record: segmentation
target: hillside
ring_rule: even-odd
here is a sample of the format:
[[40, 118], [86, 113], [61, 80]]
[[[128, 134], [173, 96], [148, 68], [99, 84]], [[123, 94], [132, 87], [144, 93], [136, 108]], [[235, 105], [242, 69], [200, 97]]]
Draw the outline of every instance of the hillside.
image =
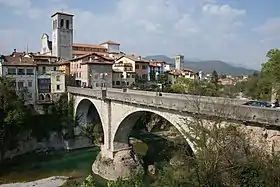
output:
[[[255, 70], [246, 68], [233, 66], [225, 62], [217, 60], [201, 61], [197, 61], [185, 60], [185, 67], [191, 69], [195, 71], [200, 71], [200, 70], [206, 73], [210, 73], [214, 71], [212, 70], [215, 70], [220, 74], [241, 75], [248, 75], [252, 74], [258, 70]], [[174, 65], [174, 60], [164, 55], [156, 55], [152, 56], [148, 56], [144, 58], [149, 59], [161, 60], [165, 61], [170, 64]]]

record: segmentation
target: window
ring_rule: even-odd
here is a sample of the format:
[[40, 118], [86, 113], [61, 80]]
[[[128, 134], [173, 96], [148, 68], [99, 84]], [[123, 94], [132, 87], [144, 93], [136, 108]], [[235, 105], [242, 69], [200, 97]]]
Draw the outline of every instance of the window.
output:
[[16, 75], [16, 68], [8, 68], [8, 75]]
[[27, 96], [27, 97], [30, 101], [32, 98], [32, 93], [28, 93]]
[[26, 72], [27, 75], [34, 75], [34, 73], [33, 69], [27, 69]]
[[66, 20], [66, 29], [70, 29], [69, 28], [70, 23], [69, 20]]
[[135, 75], [133, 73], [132, 78], [135, 78]]
[[57, 20], [54, 20], [53, 23], [53, 29], [57, 29]]
[[23, 89], [24, 85], [24, 82], [23, 81], [19, 81], [18, 84], [18, 88], [19, 90]]
[[60, 90], [60, 85], [57, 85], [57, 90]]
[[25, 75], [25, 69], [21, 68], [19, 68], [18, 71], [18, 73], [16, 74], [21, 75]]
[[81, 63], [79, 63], [79, 68], [81, 68]]
[[99, 87], [99, 85], [100, 84], [96, 83], [96, 87]]
[[147, 69], [147, 65], [142, 65], [142, 69]]
[[60, 27], [62, 28], [64, 25], [64, 19], [61, 19], [60, 22]]
[[129, 86], [129, 82], [127, 82], [127, 86]]
[[139, 65], [137, 65], [139, 64], [135, 65], [135, 69], [139, 69]]
[[120, 85], [120, 81], [116, 81], [116, 85]]
[[60, 81], [60, 76], [56, 76], [56, 81]]
[[46, 67], [42, 67], [42, 73], [45, 74], [46, 72]]
[[56, 67], [53, 67], [53, 70], [56, 71]]
[[125, 75], [121, 74], [121, 78], [124, 78], [124, 76]]
[[32, 81], [28, 81], [28, 87], [32, 87]]
[[127, 78], [130, 78], [130, 74], [127, 74]]
[[14, 88], [16, 88], [16, 81], [14, 80], [11, 81], [11, 86]]
[[112, 81], [112, 85], [114, 86], [115, 85], [115, 81]]
[[81, 72], [79, 72], [79, 78], [81, 78]]

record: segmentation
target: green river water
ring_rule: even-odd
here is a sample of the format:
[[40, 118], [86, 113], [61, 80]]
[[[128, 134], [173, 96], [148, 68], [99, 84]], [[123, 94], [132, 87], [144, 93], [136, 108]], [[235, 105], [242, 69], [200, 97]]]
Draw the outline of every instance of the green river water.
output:
[[[96, 157], [100, 151], [99, 147], [94, 147], [92, 148], [76, 150], [69, 152], [65, 151], [57, 152], [53, 154], [45, 155], [31, 154], [25, 155], [8, 162], [1, 166], [0, 171], [0, 184], [13, 182], [17, 182], [32, 181], [49, 177], [54, 176], [68, 176], [72, 178], [72, 181], [77, 180], [82, 180], [90, 174], [91, 174], [91, 167]], [[147, 165], [161, 162], [164, 154], [160, 154], [166, 144], [166, 141], [157, 141], [156, 146], [152, 146], [154, 143], [134, 142], [133, 144], [133, 148], [136, 154], [144, 158], [144, 165], [148, 166]], [[98, 176], [94, 176], [95, 180], [101, 186], [105, 186], [102, 184], [106, 184], [105, 180]]]

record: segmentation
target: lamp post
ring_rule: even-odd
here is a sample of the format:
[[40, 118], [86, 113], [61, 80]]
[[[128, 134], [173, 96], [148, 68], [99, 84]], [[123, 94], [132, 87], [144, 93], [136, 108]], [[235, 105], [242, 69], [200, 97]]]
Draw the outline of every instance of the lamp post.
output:
[[126, 72], [123, 72], [124, 76], [123, 75], [124, 84], [126, 85], [123, 85], [123, 92], [127, 92], [127, 76], [130, 76], [130, 74]]
[[101, 87], [102, 90], [103, 86], [104, 83], [104, 87], [106, 88], [106, 83], [105, 85], [106, 81], [105, 83], [105, 77], [109, 74], [105, 73], [100, 73], [100, 76], [103, 81], [102, 80]]
[[92, 75], [93, 74], [89, 73], [89, 82], [88, 87], [91, 88], [92, 88], [92, 81], [93, 83], [92, 79]]

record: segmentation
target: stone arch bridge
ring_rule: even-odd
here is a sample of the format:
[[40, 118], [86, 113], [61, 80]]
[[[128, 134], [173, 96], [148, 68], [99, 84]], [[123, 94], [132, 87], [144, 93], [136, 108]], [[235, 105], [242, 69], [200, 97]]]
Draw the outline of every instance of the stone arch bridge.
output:
[[[81, 116], [80, 122], [89, 122], [95, 118], [99, 118], [104, 132], [104, 143], [101, 147], [101, 151], [93, 166], [93, 172], [98, 174], [107, 179], [114, 180], [119, 177], [128, 177], [131, 171], [139, 166], [138, 160], [130, 154], [129, 136], [132, 129], [136, 122], [144, 112], [149, 112], [154, 113], [162, 117], [174, 125], [187, 141], [191, 149], [196, 150], [191, 141], [187, 140], [186, 132], [189, 130], [185, 120], [192, 120], [194, 115], [198, 114], [205, 117], [206, 121], [210, 115], [221, 118], [225, 121], [230, 121], [241, 124], [251, 124], [260, 127], [260, 129], [269, 128], [274, 128], [280, 126], [280, 111], [275, 109], [253, 107], [241, 105], [245, 101], [235, 99], [186, 95], [154, 92], [130, 90], [123, 92], [123, 90], [110, 88], [104, 89], [95, 89], [72, 87], [68, 87], [68, 97], [73, 97], [74, 101], [74, 111], [76, 116]], [[92, 116], [93, 111], [96, 115]]]

